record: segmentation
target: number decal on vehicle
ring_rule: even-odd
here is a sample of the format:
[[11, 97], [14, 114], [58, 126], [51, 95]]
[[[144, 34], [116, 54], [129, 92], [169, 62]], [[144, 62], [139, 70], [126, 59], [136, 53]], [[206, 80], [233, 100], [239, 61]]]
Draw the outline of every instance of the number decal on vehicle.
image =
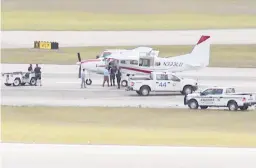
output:
[[160, 82], [159, 85], [161, 87], [166, 87], [166, 82]]

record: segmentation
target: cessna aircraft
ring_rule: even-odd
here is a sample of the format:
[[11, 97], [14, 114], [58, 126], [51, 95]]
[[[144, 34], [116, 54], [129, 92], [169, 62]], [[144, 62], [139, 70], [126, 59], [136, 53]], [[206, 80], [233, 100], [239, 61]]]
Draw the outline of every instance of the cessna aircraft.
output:
[[96, 59], [101, 58], [106, 58], [114, 54], [116, 55], [120, 55], [126, 52], [132, 52], [147, 53], [151, 53], [151, 56], [153, 52], [157, 57], [159, 52], [159, 51], [151, 49], [153, 48], [147, 47], [138, 47], [136, 48], [130, 50], [126, 49], [108, 49], [104, 50], [101, 54], [96, 56]]
[[[103, 74], [104, 68], [108, 67], [109, 64], [115, 65], [120, 68], [123, 75], [128, 76], [134, 74], [149, 74], [153, 71], [158, 71], [179, 72], [200, 69], [209, 65], [210, 55], [210, 42], [209, 40], [210, 36], [203, 35], [194, 47], [191, 53], [183, 55], [172, 57], [158, 57], [159, 51], [151, 49], [151, 51], [149, 47], [141, 47], [141, 51], [143, 48], [148, 52], [142, 52], [138, 52], [138, 50], [132, 50], [126, 51], [120, 54], [116, 53], [111, 54], [106, 57], [100, 57], [96, 59], [92, 59], [81, 61], [80, 55], [78, 55], [78, 60], [80, 61], [76, 64], [80, 64], [79, 73], [80, 78], [81, 69], [85, 69], [89, 72], [97, 73], [99, 74]], [[127, 86], [127, 78], [122, 76], [122, 86]], [[93, 82], [90, 78], [85, 82], [89, 85]]]

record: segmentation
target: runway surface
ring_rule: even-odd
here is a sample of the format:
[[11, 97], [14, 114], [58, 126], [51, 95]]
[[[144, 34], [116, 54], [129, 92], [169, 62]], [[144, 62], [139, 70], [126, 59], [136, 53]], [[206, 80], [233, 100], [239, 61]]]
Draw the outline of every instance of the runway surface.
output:
[[[159, 107], [166, 108], [170, 107], [175, 108], [188, 108], [183, 105], [183, 97], [179, 92], [167, 93], [156, 93], [152, 92], [149, 96], [145, 97], [139, 96], [134, 91], [125, 91], [123, 87], [120, 90], [115, 87], [102, 87], [102, 76], [94, 74], [92, 77], [93, 84], [84, 89], [80, 89], [80, 79], [78, 78], [76, 73], [71, 74], [67, 77], [64, 78], [62, 73], [59, 77], [57, 74], [48, 73], [43, 77], [43, 86], [25, 86], [15, 87], [9, 86], [9, 87], [2, 85], [2, 105], [32, 105], [55, 106], [100, 106], [123, 107]], [[220, 78], [221, 79], [216, 78], [212, 79], [208, 76], [196, 76], [201, 90], [211, 86], [222, 86], [235, 87], [237, 92], [252, 92], [256, 93], [256, 78], [250, 80], [249, 76], [247, 80], [233, 77], [232, 80]], [[191, 73], [189, 78], [194, 78], [193, 73]]]
[[96, 46], [118, 46], [141, 45], [194, 45], [202, 35], [208, 35], [212, 36], [211, 40], [211, 44], [256, 44], [256, 29], [218, 29], [214, 30], [199, 30], [167, 31], [1, 31], [1, 44], [2, 48], [33, 48], [33, 41], [54, 41], [58, 42], [60, 47]]

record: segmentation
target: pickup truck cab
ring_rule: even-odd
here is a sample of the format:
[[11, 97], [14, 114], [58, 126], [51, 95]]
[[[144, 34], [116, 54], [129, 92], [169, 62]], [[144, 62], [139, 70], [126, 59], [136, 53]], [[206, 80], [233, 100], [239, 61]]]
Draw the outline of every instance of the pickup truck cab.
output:
[[256, 95], [252, 93], [237, 93], [235, 92], [235, 88], [223, 87], [211, 87], [201, 91], [203, 92], [189, 94], [185, 96], [184, 100], [184, 104], [189, 106], [188, 107], [191, 109], [198, 109], [199, 106], [201, 109], [205, 109], [209, 107], [228, 107], [228, 109], [232, 111], [237, 111], [239, 107], [241, 111], [242, 110], [246, 110], [249, 109], [247, 108], [256, 104]]
[[125, 90], [130, 91], [136, 91], [138, 95], [147, 96], [152, 92], [180, 92], [185, 95], [185, 94], [189, 94], [197, 90], [198, 88], [197, 81], [193, 79], [191, 79], [181, 78], [171, 73], [156, 72], [152, 72], [149, 77], [136, 77], [136, 76], [129, 79], [127, 89]]

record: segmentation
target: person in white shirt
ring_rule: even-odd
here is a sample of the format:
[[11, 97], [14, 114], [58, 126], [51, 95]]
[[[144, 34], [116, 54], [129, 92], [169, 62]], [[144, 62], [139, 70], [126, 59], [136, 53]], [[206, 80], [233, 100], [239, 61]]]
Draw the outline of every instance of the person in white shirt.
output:
[[109, 72], [107, 68], [104, 69], [104, 75], [103, 86], [104, 88], [105, 82], [107, 82], [109, 88]]
[[85, 80], [86, 76], [86, 73], [84, 68], [81, 74], [81, 88], [84, 88], [82, 87], [86, 88], [86, 78]]

